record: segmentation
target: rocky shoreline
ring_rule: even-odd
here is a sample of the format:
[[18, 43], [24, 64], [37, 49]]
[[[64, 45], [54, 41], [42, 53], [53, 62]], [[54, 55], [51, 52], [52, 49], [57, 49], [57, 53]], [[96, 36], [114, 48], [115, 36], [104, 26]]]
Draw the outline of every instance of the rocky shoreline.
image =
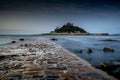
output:
[[21, 41], [14, 43], [13, 43], [6, 45], [0, 47], [0, 80], [118, 80], [113, 77], [102, 71], [91, 66], [91, 64], [80, 58], [75, 55], [67, 50], [63, 48], [59, 45], [45, 38], [42, 38], [38, 40], [29, 40]]

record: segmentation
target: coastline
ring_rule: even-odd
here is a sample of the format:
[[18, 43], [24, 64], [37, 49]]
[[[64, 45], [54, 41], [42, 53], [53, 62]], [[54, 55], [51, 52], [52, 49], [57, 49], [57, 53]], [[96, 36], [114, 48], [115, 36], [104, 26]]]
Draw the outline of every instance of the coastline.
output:
[[[7, 59], [6, 57], [2, 60], [0, 60], [0, 64], [1, 64], [0, 68], [0, 73], [2, 76], [0, 78], [2, 80], [11, 78], [20, 80], [25, 79], [36, 80], [35, 76], [36, 74], [38, 77], [36, 78], [42, 78], [43, 80], [47, 80], [44, 78], [48, 78], [50, 74], [58, 74], [56, 75], [51, 75], [54, 76], [58, 76], [54, 79], [59, 79], [59, 78], [63, 80], [67, 79], [70, 80], [104, 80], [118, 80], [111, 76], [110, 76], [106, 73], [93, 67], [86, 61], [80, 58], [76, 55], [70, 52], [59, 45], [45, 38], [42, 38], [38, 40], [34, 40], [20, 41], [17, 43], [12, 43], [8, 45], [4, 45], [4, 47], [2, 48], [0, 48], [1, 53], [0, 55], [5, 56], [7, 56]], [[42, 75], [44, 77], [40, 77], [37, 75]], [[18, 74], [16, 77], [15, 74]]]
[[87, 36], [85, 35], [90, 36], [109, 36], [111, 34], [107, 33], [74, 33], [70, 32], [72, 33], [65, 32], [61, 33], [54, 32], [50, 33], [45, 33], [40, 35], [74, 35]]

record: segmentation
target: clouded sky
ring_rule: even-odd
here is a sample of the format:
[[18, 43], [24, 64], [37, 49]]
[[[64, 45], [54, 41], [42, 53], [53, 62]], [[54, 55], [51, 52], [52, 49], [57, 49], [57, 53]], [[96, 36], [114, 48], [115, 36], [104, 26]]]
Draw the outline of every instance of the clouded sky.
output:
[[36, 34], [49, 32], [53, 30], [58, 26], [59, 27], [66, 23], [67, 22], [72, 22], [74, 25], [79, 26], [83, 28], [87, 31], [93, 33], [107, 32], [110, 33], [120, 33], [120, 0], [0, 0], [0, 34]]

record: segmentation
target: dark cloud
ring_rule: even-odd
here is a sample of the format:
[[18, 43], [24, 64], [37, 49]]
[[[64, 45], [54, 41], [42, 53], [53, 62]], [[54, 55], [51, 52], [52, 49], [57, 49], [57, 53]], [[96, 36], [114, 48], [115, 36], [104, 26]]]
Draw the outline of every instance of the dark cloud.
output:
[[82, 7], [90, 9], [88, 8], [93, 8], [97, 7], [95, 8], [100, 8], [104, 9], [105, 6], [111, 6], [116, 8], [120, 8], [120, 1], [118, 0], [0, 0], [0, 10], [26, 10], [33, 9], [33, 10], [37, 8], [37, 9], [42, 8], [51, 8], [59, 6], [63, 7], [62, 6], [66, 7], [70, 6], [79, 7], [77, 8], [81, 7], [80, 8]]
[[[118, 29], [120, 25], [119, 23], [120, 19], [120, 0], [0, 0], [0, 33], [4, 33], [6, 31], [7, 34], [7, 31], [11, 33], [12, 32], [19, 32], [19, 30], [23, 32], [26, 33], [28, 32], [26, 31], [33, 33], [39, 33], [39, 29], [40, 30], [44, 32], [48, 32], [54, 29], [57, 25], [61, 24], [61, 25], [65, 23], [66, 22], [70, 21], [78, 25], [78, 26], [82, 25], [87, 28], [84, 28], [91, 32], [101, 32], [108, 31], [109, 28], [107, 27], [111, 27], [111, 29], [109, 32], [115, 28], [114, 33], [115, 31], [119, 32]], [[21, 30], [25, 29], [25, 31], [23, 31]], [[28, 21], [31, 20], [33, 21]], [[19, 28], [18, 26], [19, 24]], [[99, 26], [99, 30], [98, 28]], [[24, 25], [21, 25], [22, 24]], [[2, 31], [4, 32], [1, 32]]]

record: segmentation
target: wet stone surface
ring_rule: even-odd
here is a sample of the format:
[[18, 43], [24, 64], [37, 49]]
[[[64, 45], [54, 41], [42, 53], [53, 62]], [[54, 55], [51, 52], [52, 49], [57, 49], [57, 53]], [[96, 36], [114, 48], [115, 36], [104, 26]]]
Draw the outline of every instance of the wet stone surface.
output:
[[[50, 41], [46, 39], [40, 39], [42, 40], [21, 41], [23, 42], [7, 45], [0, 49], [1, 53], [0, 51], [0, 80], [117, 80], [103, 72], [99, 71], [99, 72], [95, 69], [88, 63], [82, 59], [79, 58], [75, 55], [64, 49], [60, 46], [55, 43]], [[101, 74], [104, 73], [103, 75]]]

